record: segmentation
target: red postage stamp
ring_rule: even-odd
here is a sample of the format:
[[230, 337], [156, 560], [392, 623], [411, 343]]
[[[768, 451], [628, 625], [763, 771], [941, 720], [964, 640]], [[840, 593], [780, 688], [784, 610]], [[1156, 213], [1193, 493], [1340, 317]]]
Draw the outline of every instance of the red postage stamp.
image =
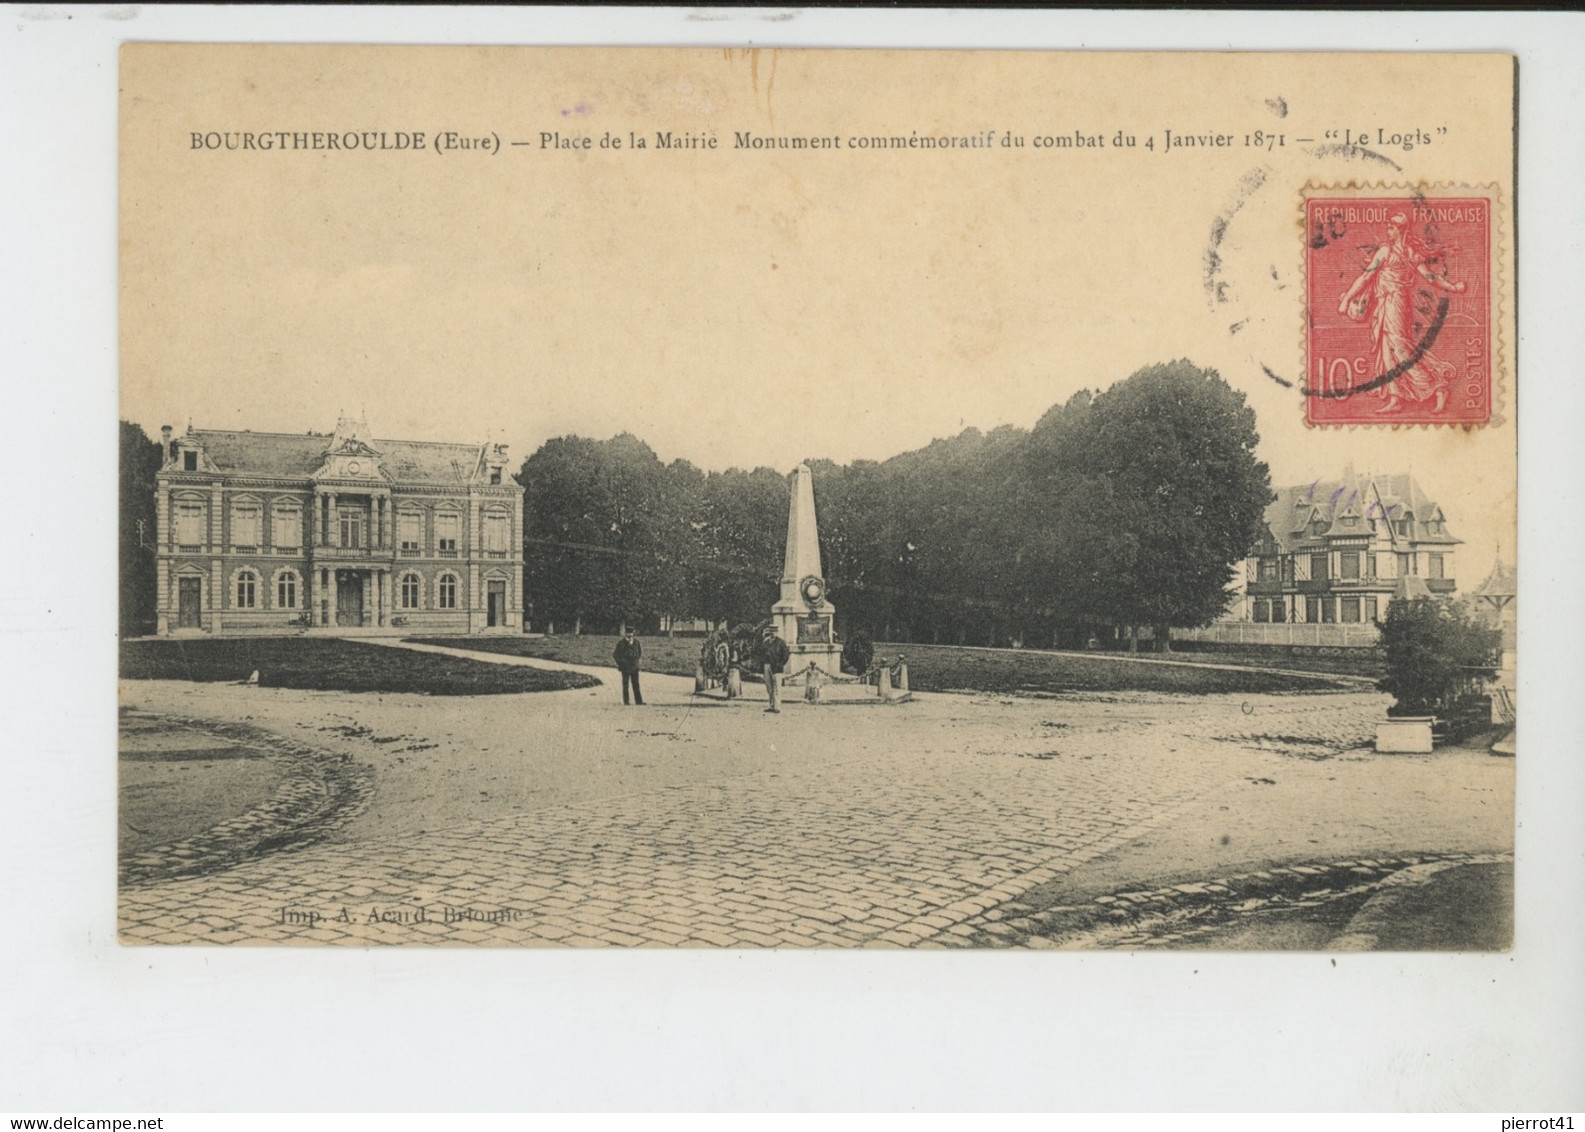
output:
[[1306, 419], [1310, 425], [1485, 425], [1492, 419], [1494, 403], [1493, 197], [1473, 192], [1445, 195], [1382, 188], [1318, 193], [1305, 199], [1305, 364]]

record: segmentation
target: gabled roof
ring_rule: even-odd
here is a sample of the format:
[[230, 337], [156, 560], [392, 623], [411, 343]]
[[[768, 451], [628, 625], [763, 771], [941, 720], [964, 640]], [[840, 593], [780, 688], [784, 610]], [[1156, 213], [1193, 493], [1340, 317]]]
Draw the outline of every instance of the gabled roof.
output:
[[1338, 479], [1278, 488], [1275, 500], [1266, 508], [1265, 523], [1281, 554], [1295, 553], [1301, 544], [1329, 537], [1372, 534], [1368, 517], [1382, 515], [1394, 520], [1412, 513], [1416, 521], [1414, 542], [1455, 545], [1461, 541], [1445, 531], [1440, 535], [1426, 535], [1422, 523], [1434, 515], [1440, 515], [1440, 509], [1408, 474], [1358, 476], [1349, 471]]
[[[189, 429], [187, 437], [201, 446], [208, 460], [222, 473], [285, 478], [308, 479], [321, 467], [332, 446], [333, 438], [320, 433], [295, 434]], [[475, 478], [485, 454], [485, 446], [438, 442], [371, 439], [366, 445], [380, 453], [381, 467], [389, 478], [398, 483], [448, 486], [466, 484]]]

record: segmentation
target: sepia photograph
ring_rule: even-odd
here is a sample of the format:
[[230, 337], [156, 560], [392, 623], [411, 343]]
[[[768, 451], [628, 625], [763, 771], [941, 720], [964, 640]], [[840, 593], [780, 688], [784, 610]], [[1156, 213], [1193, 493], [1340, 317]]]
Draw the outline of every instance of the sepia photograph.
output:
[[121, 49], [118, 937], [124, 945], [1504, 951], [1513, 946], [1517, 588], [1513, 205], [1515, 58], [1502, 54], [1139, 54], [127, 44]]
[[1342, 1110], [1379, 1125], [1422, 1111], [1487, 1132], [1561, 1126], [1585, 1103], [1584, 770], [1573, 725], [1581, 652], [1577, 288], [1581, 22], [1565, 13], [332, 6], [21, 5], [0, 22], [8, 442], [0, 445], [11, 546], [0, 591], [3, 988], [0, 1123], [57, 1128], [185, 1129], [279, 1121], [503, 1123], [524, 1112], [1044, 1112], [1043, 1124], [1315, 1124]]

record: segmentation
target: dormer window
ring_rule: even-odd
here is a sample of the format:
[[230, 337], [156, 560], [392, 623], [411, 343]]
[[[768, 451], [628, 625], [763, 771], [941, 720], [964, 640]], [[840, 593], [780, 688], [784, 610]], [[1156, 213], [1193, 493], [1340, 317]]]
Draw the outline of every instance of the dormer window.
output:
[[502, 469], [498, 467], [492, 467], [490, 471], [489, 483], [493, 486], [499, 486], [502, 482]]
[[198, 470], [198, 454], [194, 451], [183, 451], [183, 470], [191, 472]]

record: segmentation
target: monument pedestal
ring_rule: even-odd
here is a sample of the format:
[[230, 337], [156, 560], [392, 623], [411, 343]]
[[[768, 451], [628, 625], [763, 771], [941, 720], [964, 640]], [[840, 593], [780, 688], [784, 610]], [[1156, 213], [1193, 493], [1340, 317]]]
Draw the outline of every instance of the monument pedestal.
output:
[[780, 598], [771, 610], [778, 632], [789, 648], [788, 675], [806, 671], [812, 660], [828, 676], [841, 676], [841, 648], [834, 634], [834, 608], [825, 597], [826, 584], [822, 572], [811, 470], [801, 463], [796, 469], [790, 491], [789, 519]]
[[783, 600], [772, 607], [772, 616], [782, 640], [788, 644], [790, 655], [785, 674], [792, 674], [804, 671], [812, 659], [826, 674], [833, 676], [841, 675], [841, 645], [836, 642], [834, 631], [834, 608], [827, 602], [817, 609], [810, 609], [803, 601], [791, 602]]

